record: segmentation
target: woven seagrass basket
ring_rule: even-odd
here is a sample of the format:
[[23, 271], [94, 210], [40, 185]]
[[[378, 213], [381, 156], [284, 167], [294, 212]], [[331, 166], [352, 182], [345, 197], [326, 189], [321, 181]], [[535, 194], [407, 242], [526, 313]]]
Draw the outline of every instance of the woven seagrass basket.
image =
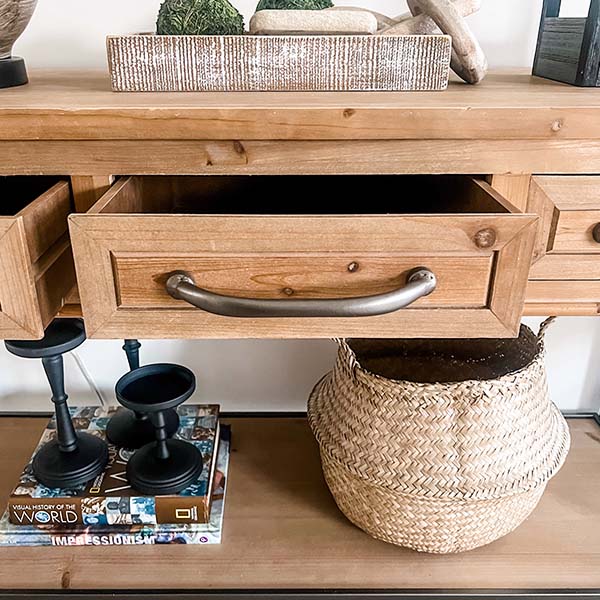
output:
[[543, 325], [538, 336], [523, 325], [518, 339], [470, 340], [339, 340], [339, 353], [334, 369], [317, 384], [309, 399], [309, 422], [319, 444], [325, 479], [338, 505], [348, 519], [374, 537], [420, 551], [435, 553], [463, 552], [489, 543], [517, 528], [536, 506], [550, 478], [560, 469], [566, 457], [570, 441], [567, 423], [549, 399], [544, 364]]

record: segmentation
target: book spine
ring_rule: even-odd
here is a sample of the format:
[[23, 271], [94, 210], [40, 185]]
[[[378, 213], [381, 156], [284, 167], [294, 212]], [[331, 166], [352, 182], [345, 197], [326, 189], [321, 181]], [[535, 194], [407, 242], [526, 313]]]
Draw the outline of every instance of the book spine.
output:
[[88, 532], [84, 532], [75, 534], [63, 533], [49, 533], [48, 538], [51, 546], [81, 546], [85, 545], [90, 546], [139, 545], [156, 544], [156, 536], [151, 534], [137, 533], [129, 533], [104, 531], [100, 533]]
[[[207, 497], [156, 497], [153, 509], [145, 512], [142, 519], [138, 515], [110, 513], [108, 506], [119, 506], [120, 497], [94, 497], [94, 506], [103, 508], [96, 514], [83, 514], [82, 498], [24, 498], [12, 497], [8, 502], [9, 522], [16, 525], [92, 525], [101, 524], [108, 527], [141, 524], [179, 524], [208, 523], [210, 514], [210, 504]], [[125, 506], [129, 508], [130, 502], [134, 505], [138, 499], [142, 503], [146, 498], [127, 497]], [[149, 505], [145, 504], [146, 511]]]
[[174, 497], [163, 497], [157, 496], [155, 501], [156, 519], [158, 524], [177, 524], [208, 523], [210, 516], [210, 503], [207, 497], [182, 496]]
[[9, 520], [12, 524], [19, 525], [68, 525], [83, 524], [83, 518], [81, 508], [81, 498], [30, 498], [10, 497], [8, 504]]

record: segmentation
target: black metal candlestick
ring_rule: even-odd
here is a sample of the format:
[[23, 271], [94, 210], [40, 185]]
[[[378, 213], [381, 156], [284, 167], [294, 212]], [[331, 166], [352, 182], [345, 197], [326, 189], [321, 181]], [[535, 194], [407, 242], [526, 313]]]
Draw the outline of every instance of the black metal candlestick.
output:
[[72, 422], [67, 403], [68, 396], [65, 392], [63, 354], [81, 345], [86, 338], [82, 320], [77, 319], [55, 319], [48, 327], [42, 340], [36, 341], [5, 341], [7, 349], [15, 355], [26, 358], [41, 358], [44, 369], [52, 391], [52, 400], [55, 406], [56, 438], [43, 446], [35, 455], [32, 466], [34, 474], [43, 485], [53, 488], [73, 488], [89, 481], [101, 473], [108, 461], [108, 449], [105, 441], [88, 433], [76, 432]]
[[155, 430], [155, 441], [149, 443], [137, 450], [128, 461], [126, 470], [128, 480], [134, 489], [144, 494], [157, 495], [178, 493], [198, 479], [203, 467], [202, 455], [194, 445], [185, 441], [168, 437], [167, 420], [166, 415], [190, 397], [195, 389], [195, 377], [191, 371], [183, 366], [168, 364], [152, 364], [130, 371], [117, 382], [115, 390], [118, 401], [124, 406], [133, 411], [148, 415]]
[[[155, 439], [155, 429], [147, 414], [122, 408], [117, 411], [108, 422], [106, 433], [108, 441], [117, 446], [128, 449], [138, 449]], [[125, 351], [130, 371], [140, 368], [139, 350], [142, 344], [136, 339], [126, 339], [122, 348]], [[167, 436], [172, 437], [177, 431], [179, 427], [179, 418], [176, 411], [172, 409], [165, 412], [166, 430]]]

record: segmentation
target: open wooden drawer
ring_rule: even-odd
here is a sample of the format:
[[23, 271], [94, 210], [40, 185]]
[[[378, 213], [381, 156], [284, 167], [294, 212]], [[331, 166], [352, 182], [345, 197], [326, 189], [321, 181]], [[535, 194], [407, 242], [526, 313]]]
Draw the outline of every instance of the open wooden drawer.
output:
[[[374, 337], [499, 337], [516, 335], [519, 326], [538, 217], [511, 213], [512, 206], [485, 182], [466, 177], [380, 176], [206, 177], [132, 177], [120, 179], [86, 214], [71, 214], [70, 225], [83, 313], [90, 337], [200, 338], [369, 336]], [[435, 274], [437, 289], [406, 307], [376, 316], [349, 316], [371, 314], [392, 299], [420, 296], [425, 291], [422, 279], [407, 285], [416, 268], [425, 267]], [[185, 272], [184, 285], [173, 289], [173, 273]], [[187, 302], [200, 299], [200, 309]]]
[[0, 177], [0, 339], [39, 339], [43, 337], [45, 328], [61, 308], [65, 297], [75, 284], [75, 274], [68, 232], [68, 216], [72, 209], [71, 194], [68, 182], [44, 177]]

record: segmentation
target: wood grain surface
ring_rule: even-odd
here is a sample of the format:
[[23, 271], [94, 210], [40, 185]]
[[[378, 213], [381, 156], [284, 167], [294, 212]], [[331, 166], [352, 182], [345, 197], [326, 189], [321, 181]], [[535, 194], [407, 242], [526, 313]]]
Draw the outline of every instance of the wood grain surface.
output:
[[[514, 532], [492, 544], [464, 554], [441, 556], [420, 554], [374, 540], [348, 522], [338, 510], [323, 481], [317, 447], [304, 418], [272, 419], [232, 419], [232, 453], [224, 520], [223, 543], [218, 546], [77, 547], [65, 548], [8, 548], [0, 550], [0, 587], [4, 589], [32, 588], [59, 589], [240, 589], [391, 589], [482, 588], [565, 589], [600, 588], [600, 478], [600, 428], [591, 420], [569, 420], [573, 441], [565, 466], [550, 484], [538, 507], [527, 521]], [[5, 418], [0, 420], [0, 496], [3, 501], [39, 438], [45, 419]]]
[[[373, 202], [369, 207], [387, 214], [261, 214], [274, 190], [259, 186], [254, 204], [246, 208], [260, 214], [246, 214], [238, 193], [230, 196], [209, 180], [188, 180], [184, 186], [176, 179], [123, 178], [86, 214], [70, 215], [70, 229], [87, 332], [90, 337], [121, 337], [126, 332], [133, 337], [327, 337], [332, 335], [397, 337], [436, 336], [464, 337], [476, 328], [481, 337], [514, 335], [518, 328], [536, 226], [534, 216], [506, 213], [505, 201], [486, 184], [461, 178], [432, 199], [418, 184], [416, 196], [406, 202], [406, 210], [418, 210], [419, 206], [439, 205], [446, 214], [389, 214], [390, 205]], [[413, 308], [375, 317], [355, 318], [260, 318], [246, 319], [217, 316], [169, 298], [163, 285], [172, 270], [193, 271], [209, 290], [245, 296], [289, 298], [286, 289], [303, 297], [338, 297], [366, 295], [403, 284], [408, 271], [423, 265], [440, 271], [440, 289]], [[486, 248], [476, 245], [480, 231], [489, 231], [493, 239]], [[350, 273], [347, 268], [352, 261], [364, 267]], [[453, 196], [452, 187], [466, 190], [463, 195]], [[326, 198], [313, 191], [322, 206]]]
[[[171, 93], [117, 94], [111, 92], [109, 76], [106, 72], [75, 71], [31, 71], [29, 86], [0, 91], [0, 140], [131, 140], [135, 139], [190, 140], [324, 140], [357, 139], [574, 140], [600, 139], [600, 90], [585, 90], [533, 77], [525, 71], [492, 71], [480, 85], [470, 86], [454, 80], [445, 92], [419, 92], [407, 94], [389, 92], [319, 93], [236, 92], [225, 94], [214, 92], [181, 94]], [[508, 171], [497, 170], [488, 172], [502, 174]]]

